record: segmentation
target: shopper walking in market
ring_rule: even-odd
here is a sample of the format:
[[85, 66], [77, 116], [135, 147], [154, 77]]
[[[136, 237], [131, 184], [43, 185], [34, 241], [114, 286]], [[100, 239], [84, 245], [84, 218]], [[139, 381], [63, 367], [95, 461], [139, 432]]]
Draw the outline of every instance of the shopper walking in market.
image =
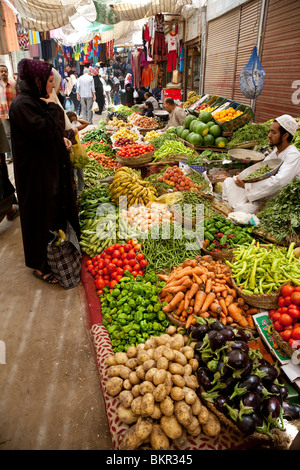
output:
[[300, 179], [300, 153], [295, 146], [290, 144], [297, 129], [299, 123], [291, 116], [286, 114], [276, 118], [270, 127], [268, 137], [270, 145], [274, 150], [263, 160], [267, 165], [269, 160], [278, 159], [282, 162], [280, 167], [276, 174], [266, 179], [252, 183], [246, 183], [238, 176], [232, 178], [228, 178], [223, 182], [222, 195], [223, 200], [227, 201], [234, 210], [249, 213], [254, 213], [259, 209], [261, 202], [273, 198], [278, 192], [295, 178]]
[[5, 156], [5, 153], [10, 151], [9, 143], [5, 133], [4, 127], [1, 118], [0, 121], [0, 223], [6, 215], [7, 220], [11, 221], [16, 218], [19, 214], [19, 210], [18, 206], [14, 204], [15, 194], [15, 189], [11, 182], [9, 178], [8, 173]]
[[18, 196], [23, 243], [26, 266], [32, 269], [34, 275], [44, 281], [53, 284], [58, 283], [49, 267], [47, 260], [47, 245], [51, 236], [50, 231], [61, 229], [66, 230], [67, 220], [71, 224], [79, 237], [80, 233], [72, 170], [69, 153], [71, 142], [64, 137], [61, 122], [63, 110], [56, 102], [56, 98], [52, 92], [55, 86], [52, 66], [46, 62], [28, 59], [22, 59], [18, 65], [21, 92], [11, 105], [9, 114], [11, 125], [12, 148], [14, 159], [15, 182]]
[[93, 122], [93, 113], [92, 109], [93, 105], [93, 101], [96, 101], [95, 84], [92, 76], [90, 72], [89, 68], [84, 68], [83, 74], [79, 77], [77, 85], [77, 98], [81, 104], [81, 112], [83, 120], [88, 121], [91, 125]]
[[103, 88], [103, 84], [101, 80], [100, 81], [99, 70], [97, 67], [91, 67], [90, 70], [93, 77], [95, 89], [96, 99], [96, 101], [98, 105], [98, 111], [95, 111], [95, 114], [101, 115], [103, 111], [103, 109], [105, 102], [105, 98], [104, 94], [105, 92]]
[[[17, 95], [17, 91], [16, 82], [8, 77], [8, 68], [4, 65], [0, 65], [0, 115], [9, 144], [9, 147], [11, 147], [11, 133], [9, 115], [9, 110], [11, 105], [13, 101]], [[11, 163], [13, 160], [12, 155], [10, 149], [6, 154], [7, 163]]]

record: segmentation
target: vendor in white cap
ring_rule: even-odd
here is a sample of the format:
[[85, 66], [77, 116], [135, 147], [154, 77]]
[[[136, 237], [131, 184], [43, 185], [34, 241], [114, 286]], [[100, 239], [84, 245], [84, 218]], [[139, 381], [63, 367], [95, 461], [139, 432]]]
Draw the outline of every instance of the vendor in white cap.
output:
[[290, 144], [297, 130], [298, 124], [296, 120], [289, 115], [285, 114], [275, 119], [271, 125], [268, 137], [270, 146], [274, 148], [272, 152], [263, 160], [267, 165], [267, 161], [273, 159], [279, 159], [283, 162], [276, 174], [264, 180], [253, 183], [246, 183], [238, 177], [228, 178], [223, 182], [223, 187], [222, 194], [223, 200], [227, 201], [234, 211], [240, 211], [250, 213], [255, 213], [258, 209], [261, 201], [273, 198], [278, 192], [295, 178], [300, 179], [300, 153], [295, 146]]

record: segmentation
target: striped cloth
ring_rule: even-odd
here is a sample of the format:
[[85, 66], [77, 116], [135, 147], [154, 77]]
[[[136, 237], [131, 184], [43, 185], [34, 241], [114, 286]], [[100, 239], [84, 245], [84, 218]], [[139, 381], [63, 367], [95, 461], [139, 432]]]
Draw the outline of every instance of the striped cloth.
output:
[[[173, 14], [180, 14], [182, 9], [184, 5], [191, 4], [193, 3], [192, 0], [158, 0], [154, 1], [150, 0], [146, 0], [138, 4], [133, 4], [129, 1], [111, 5], [111, 8], [114, 14], [118, 17], [119, 21], [133, 21], [154, 16], [162, 12]], [[102, 0], [94, 0], [94, 4], [102, 3]], [[100, 22], [98, 16], [96, 20]]]
[[24, 28], [40, 32], [53, 30], [69, 24], [69, 18], [77, 13], [76, 7], [73, 0], [27, 0], [25, 3], [24, 0], [14, 0], [14, 6], [18, 11], [22, 19], [22, 24]]

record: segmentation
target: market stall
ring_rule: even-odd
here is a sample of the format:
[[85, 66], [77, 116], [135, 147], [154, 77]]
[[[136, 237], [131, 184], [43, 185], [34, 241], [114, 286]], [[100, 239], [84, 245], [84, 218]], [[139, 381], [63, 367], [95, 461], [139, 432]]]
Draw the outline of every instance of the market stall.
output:
[[[215, 180], [209, 173], [209, 153], [215, 149], [208, 146], [202, 151], [178, 136], [177, 129], [160, 130], [155, 119], [139, 125], [139, 113], [123, 106], [116, 107], [106, 119], [102, 119], [97, 128], [82, 135], [81, 140], [88, 157], [84, 164], [85, 186], [79, 197], [81, 228], [80, 244], [83, 252], [82, 278], [91, 311], [89, 327], [94, 344], [98, 368], [113, 444], [118, 450], [151, 449], [155, 450], [180, 449], [245, 449], [262, 446], [268, 449], [287, 449], [299, 428], [300, 366], [296, 359], [299, 349], [300, 286], [299, 231], [299, 181], [295, 180], [284, 188], [263, 210], [261, 227], [232, 220], [230, 208], [217, 196]], [[250, 138], [250, 122], [237, 128], [223, 148], [227, 154], [240, 146], [229, 145], [240, 135], [258, 143], [253, 153], [266, 147], [258, 126]], [[200, 112], [198, 117], [189, 119], [186, 129], [196, 120], [203, 129]], [[242, 167], [248, 169], [250, 164], [245, 156]], [[280, 216], [286, 222], [280, 225]]]

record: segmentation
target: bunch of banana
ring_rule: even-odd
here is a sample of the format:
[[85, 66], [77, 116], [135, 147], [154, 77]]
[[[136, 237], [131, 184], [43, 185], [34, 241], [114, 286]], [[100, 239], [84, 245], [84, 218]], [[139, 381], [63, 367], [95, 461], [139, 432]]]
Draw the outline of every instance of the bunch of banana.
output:
[[59, 238], [55, 243], [56, 246], [59, 246], [62, 242], [66, 241], [66, 235], [64, 231], [60, 229], [59, 228], [58, 234], [59, 232]]
[[119, 198], [123, 196], [127, 196], [127, 208], [135, 204], [141, 204], [145, 205], [155, 200], [157, 196], [157, 192], [155, 188], [149, 182], [142, 179], [131, 169], [127, 167], [122, 167], [115, 171], [114, 179], [112, 183], [109, 187], [112, 201], [118, 205], [119, 203]]
[[196, 94], [196, 92], [195, 91], [191, 91], [188, 93], [187, 100], [184, 104], [184, 108], [188, 108], [198, 100], [201, 96]]

